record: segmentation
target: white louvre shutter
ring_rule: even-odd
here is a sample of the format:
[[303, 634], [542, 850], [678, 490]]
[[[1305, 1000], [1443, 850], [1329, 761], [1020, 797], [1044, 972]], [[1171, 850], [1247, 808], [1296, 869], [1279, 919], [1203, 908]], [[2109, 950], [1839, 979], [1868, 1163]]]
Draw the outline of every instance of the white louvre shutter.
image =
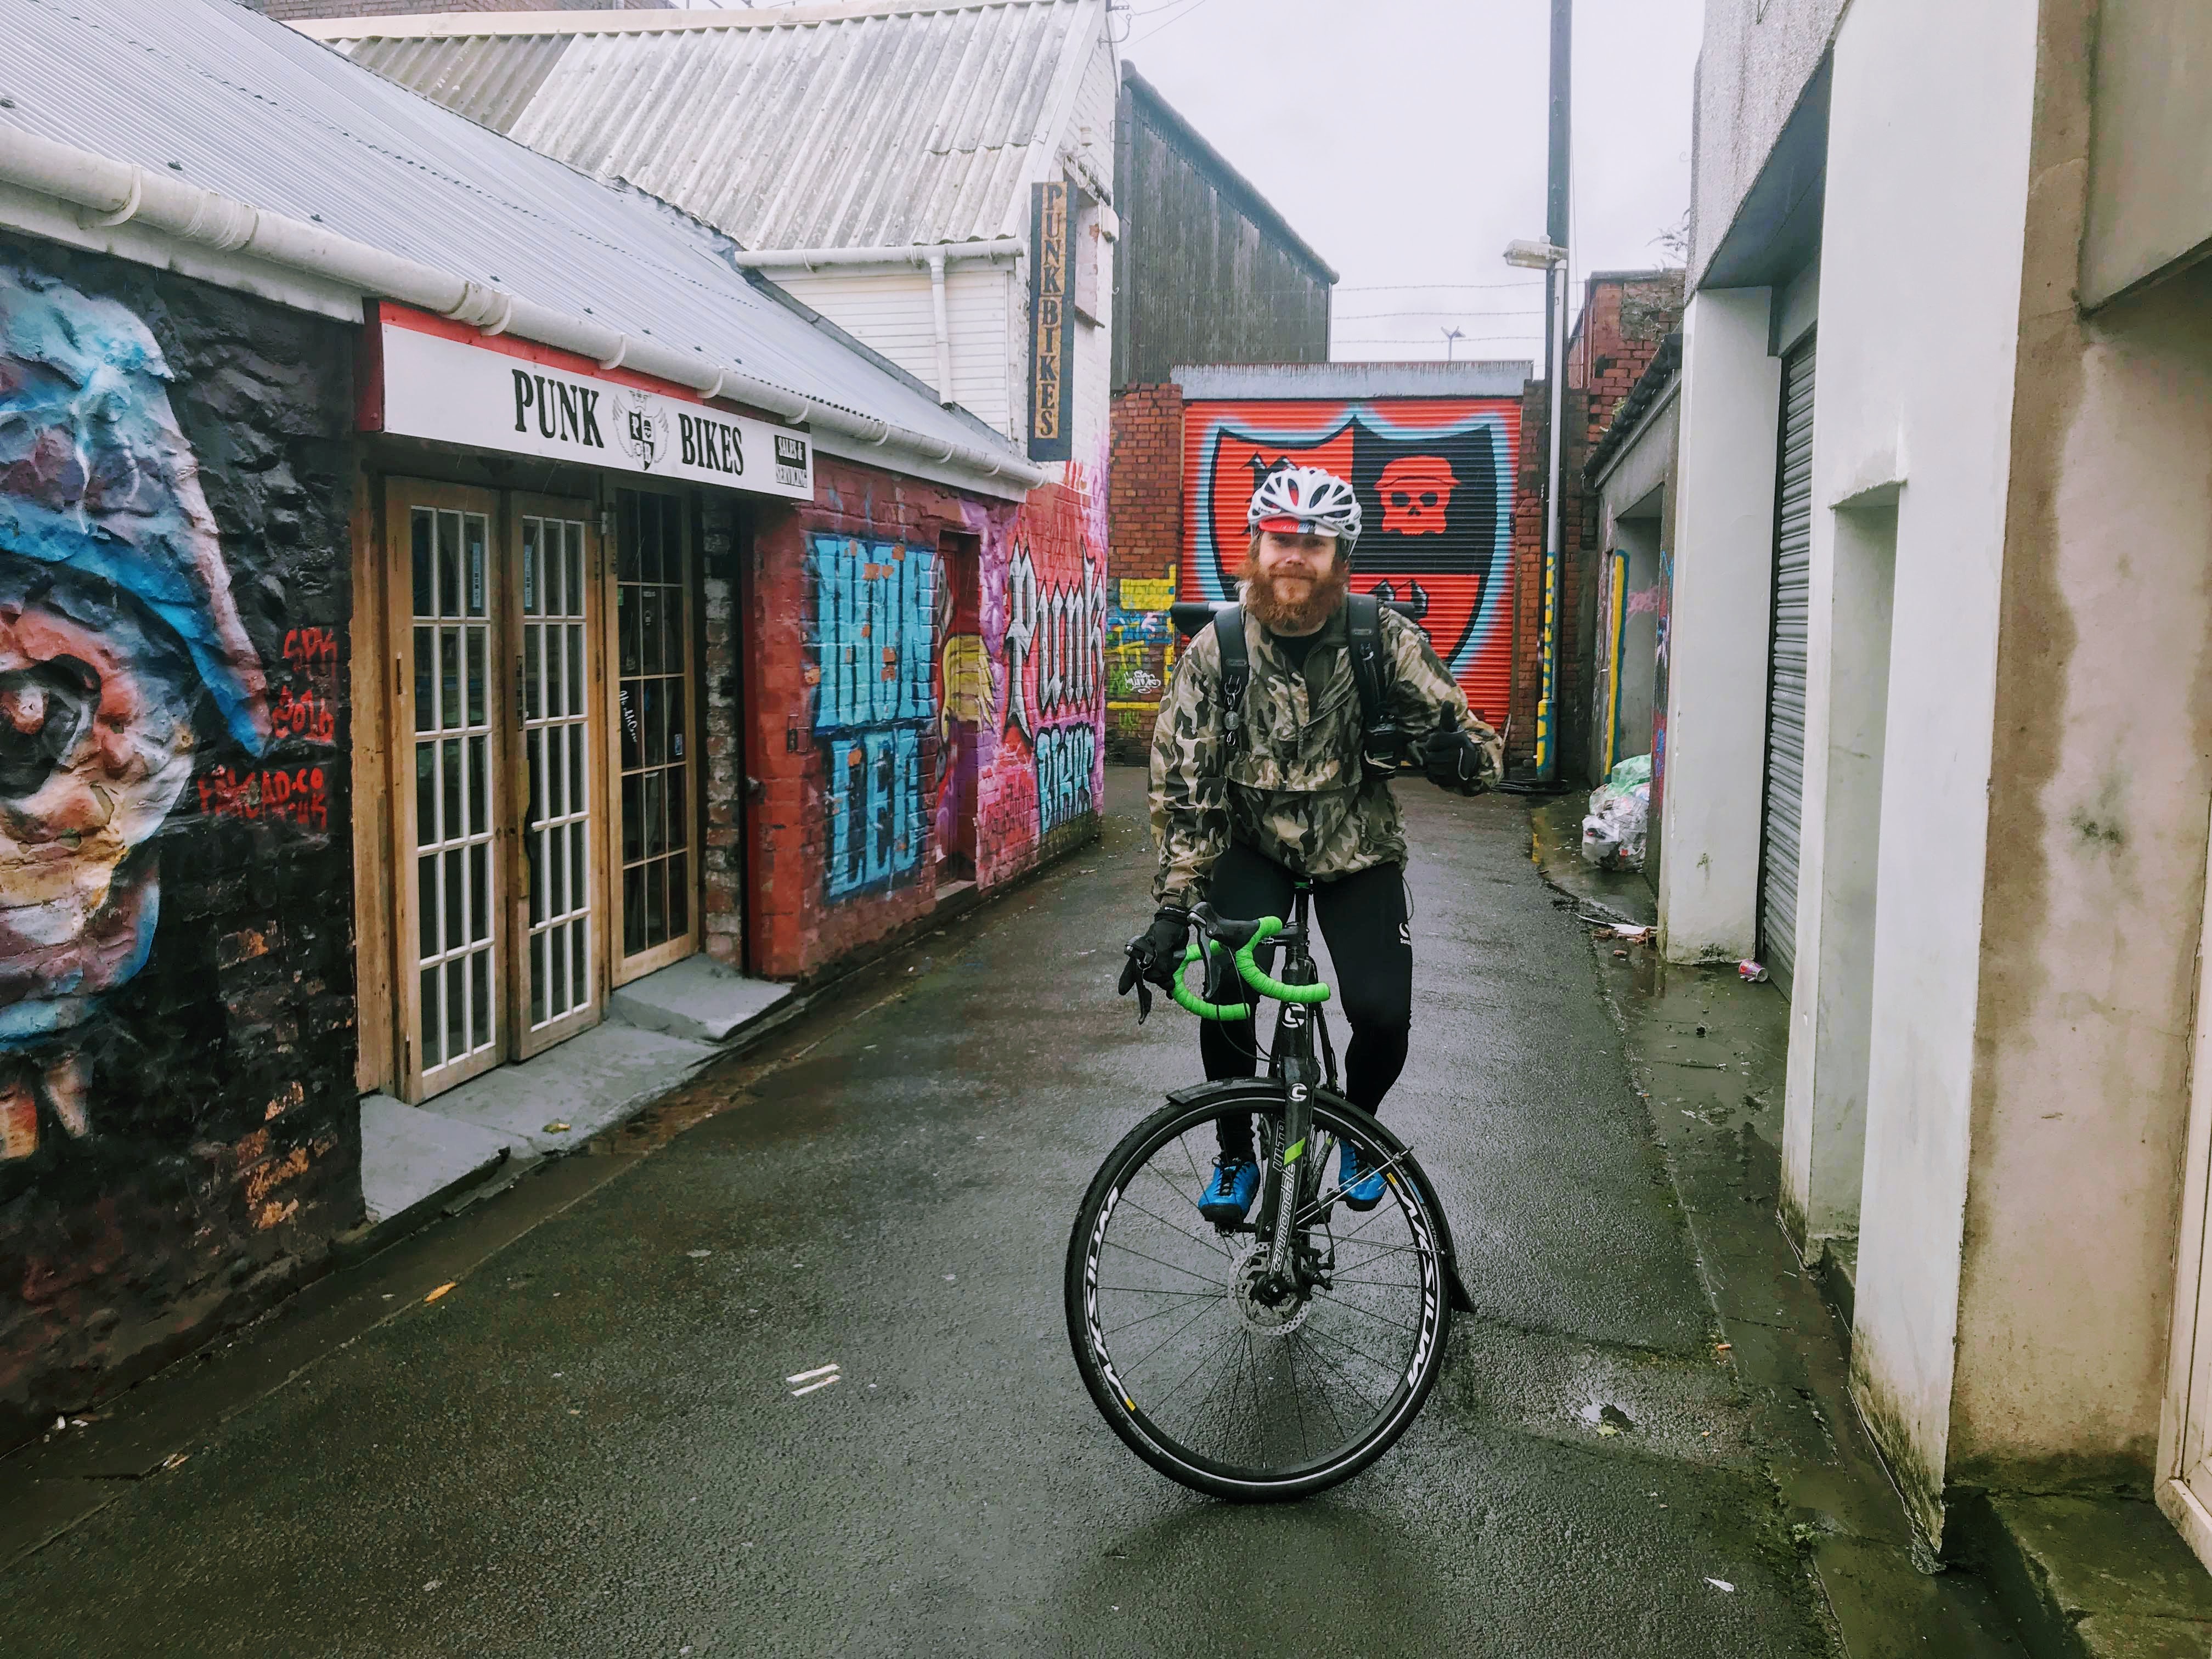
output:
[[1762, 959], [1786, 994], [1793, 979], [1803, 787], [1809, 615], [1811, 488], [1814, 394], [1814, 343], [1809, 337], [1786, 357], [1784, 365], [1767, 694], [1767, 744], [1762, 834], [1759, 933]]

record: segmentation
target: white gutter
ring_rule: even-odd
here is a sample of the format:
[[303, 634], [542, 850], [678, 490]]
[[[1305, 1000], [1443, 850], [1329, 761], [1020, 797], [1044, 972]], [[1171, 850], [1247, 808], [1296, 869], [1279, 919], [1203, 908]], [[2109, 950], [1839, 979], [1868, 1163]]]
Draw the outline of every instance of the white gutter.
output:
[[6, 126], [0, 126], [0, 179], [79, 207], [85, 225], [111, 229], [128, 224], [220, 252], [241, 252], [274, 265], [331, 281], [366, 296], [390, 299], [495, 333], [506, 333], [584, 356], [605, 368], [620, 367], [694, 389], [708, 399], [724, 397], [870, 445], [892, 447], [983, 477], [1000, 477], [1033, 488], [1048, 476], [1022, 458], [962, 445], [803, 397], [732, 366], [716, 367], [702, 358], [453, 274], [149, 169]]
[[1027, 243], [1012, 237], [991, 240], [948, 244], [868, 247], [821, 247], [790, 250], [757, 250], [731, 252], [727, 258], [739, 267], [767, 270], [803, 269], [843, 265], [868, 265], [889, 267], [937, 266], [949, 261], [1002, 258], [1025, 252]]

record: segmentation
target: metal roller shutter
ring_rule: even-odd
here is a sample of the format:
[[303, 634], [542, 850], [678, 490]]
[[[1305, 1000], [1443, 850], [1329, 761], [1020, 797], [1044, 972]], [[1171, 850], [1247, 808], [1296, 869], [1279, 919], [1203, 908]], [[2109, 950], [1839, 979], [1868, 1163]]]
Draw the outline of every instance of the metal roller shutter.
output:
[[1809, 615], [1811, 488], [1814, 394], [1814, 345], [1810, 337], [1784, 360], [1767, 696], [1767, 738], [1762, 836], [1759, 934], [1762, 959], [1786, 994], [1793, 980], [1803, 781]]

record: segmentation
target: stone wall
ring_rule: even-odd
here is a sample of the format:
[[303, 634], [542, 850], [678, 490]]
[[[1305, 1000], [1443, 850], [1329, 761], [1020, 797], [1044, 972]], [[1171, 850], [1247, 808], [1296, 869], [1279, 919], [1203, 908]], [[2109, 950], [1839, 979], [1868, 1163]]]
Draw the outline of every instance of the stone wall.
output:
[[99, 1397], [265, 1304], [360, 1218], [348, 753], [351, 331], [140, 266], [32, 243], [0, 243], [0, 1443]]

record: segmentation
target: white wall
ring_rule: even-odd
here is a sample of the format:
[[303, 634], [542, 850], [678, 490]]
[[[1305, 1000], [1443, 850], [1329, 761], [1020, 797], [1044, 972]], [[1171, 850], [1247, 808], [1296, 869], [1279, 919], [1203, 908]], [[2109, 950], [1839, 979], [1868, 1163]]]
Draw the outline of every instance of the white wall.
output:
[[1671, 961], [1731, 960], [1748, 957], [1754, 949], [1765, 730], [1765, 686], [1768, 655], [1780, 377], [1778, 362], [1768, 355], [1770, 290], [1703, 290], [1692, 296], [1685, 314], [1680, 446], [1675, 473], [1674, 575], [1670, 611], [1667, 730], [1658, 902], [1661, 951]]
[[[1852, 1361], [1855, 1394], [1923, 1529], [1940, 1539], [1968, 1154], [1996, 654], [2036, 46], [2034, 9], [2010, 0], [1856, 0], [1837, 34], [1828, 155], [1814, 468], [1814, 559], [1832, 576], [1835, 504], [1901, 478], [1879, 868], [1880, 921], [1874, 963], [1865, 1165]], [[1827, 806], [1825, 771], [1808, 779], [1806, 823], [1821, 825]], [[1817, 958], [1818, 928], [1808, 938], [1801, 909], [1800, 962]], [[1797, 1019], [1818, 1000], [1800, 994]]]
[[[933, 298], [927, 269], [868, 270], [846, 267], [771, 272], [781, 286], [939, 393]], [[952, 400], [1011, 437], [1017, 430], [1018, 391], [1008, 358], [1008, 305], [1012, 261], [994, 264], [954, 263], [947, 272], [947, 307], [952, 362]]]

